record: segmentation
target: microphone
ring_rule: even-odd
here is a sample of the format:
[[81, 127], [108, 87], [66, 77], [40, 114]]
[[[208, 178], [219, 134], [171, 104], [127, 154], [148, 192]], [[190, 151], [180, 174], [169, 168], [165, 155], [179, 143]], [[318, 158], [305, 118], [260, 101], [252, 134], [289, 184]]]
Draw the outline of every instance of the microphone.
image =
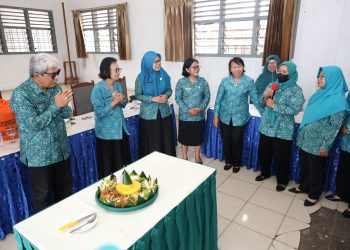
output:
[[275, 94], [279, 87], [278, 84], [274, 83], [271, 85], [271, 89], [273, 90], [273, 95], [269, 98], [273, 99]]

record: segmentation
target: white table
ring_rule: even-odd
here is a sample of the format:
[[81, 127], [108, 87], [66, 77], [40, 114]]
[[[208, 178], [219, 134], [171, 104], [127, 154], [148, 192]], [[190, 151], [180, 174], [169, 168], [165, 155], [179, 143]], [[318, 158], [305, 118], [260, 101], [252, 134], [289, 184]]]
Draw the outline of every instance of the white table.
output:
[[[155, 152], [126, 167], [128, 171], [135, 170], [139, 173], [142, 171], [154, 178], [158, 178], [159, 188], [159, 194], [154, 203], [145, 208], [136, 211], [121, 213], [108, 211], [98, 206], [95, 200], [95, 193], [97, 189], [98, 183], [92, 185], [37, 214], [15, 225], [14, 228], [18, 233], [39, 249], [66, 249], [96, 249], [107, 244], [111, 244], [125, 250], [131, 246], [188, 196], [199, 186], [209, 178], [214, 176], [214, 187], [215, 185], [215, 169], [159, 153]], [[71, 234], [60, 232], [58, 228], [71, 220], [76, 215], [83, 212], [93, 212], [97, 211], [97, 225], [89, 231], [83, 233]], [[215, 210], [212, 214], [215, 218], [209, 218], [216, 222], [216, 195], [215, 198]], [[217, 225], [212, 225], [213, 229], [217, 229]], [[122, 169], [117, 174], [121, 174]]]

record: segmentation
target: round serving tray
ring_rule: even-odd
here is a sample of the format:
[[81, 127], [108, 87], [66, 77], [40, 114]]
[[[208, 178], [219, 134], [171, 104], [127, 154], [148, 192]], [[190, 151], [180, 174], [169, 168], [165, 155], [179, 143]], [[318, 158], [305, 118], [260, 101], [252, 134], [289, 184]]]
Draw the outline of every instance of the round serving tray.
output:
[[109, 211], [118, 212], [128, 212], [133, 211], [144, 208], [153, 203], [156, 198], [157, 198], [159, 191], [159, 186], [157, 190], [157, 191], [153, 196], [153, 197], [144, 203], [141, 204], [136, 206], [131, 207], [121, 208], [110, 206], [105, 204], [100, 201], [98, 196], [98, 192], [96, 192], [95, 199], [98, 205], [103, 208]]

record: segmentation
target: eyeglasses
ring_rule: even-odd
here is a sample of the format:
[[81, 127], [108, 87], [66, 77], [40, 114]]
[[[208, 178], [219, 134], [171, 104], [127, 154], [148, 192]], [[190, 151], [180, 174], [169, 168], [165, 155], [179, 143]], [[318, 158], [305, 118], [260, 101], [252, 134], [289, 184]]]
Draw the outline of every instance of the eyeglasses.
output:
[[51, 78], [54, 79], [60, 74], [61, 69], [59, 69], [55, 72], [50, 73], [48, 72], [43, 72], [43, 74], [46, 74], [51, 75]]
[[155, 59], [154, 64], [161, 64], [161, 60], [159, 59], [157, 60], [156, 61]]
[[117, 73], [120, 73], [122, 70], [121, 66], [120, 68], [117, 68], [115, 69]]
[[200, 65], [189, 67], [195, 70], [198, 70], [202, 67]]

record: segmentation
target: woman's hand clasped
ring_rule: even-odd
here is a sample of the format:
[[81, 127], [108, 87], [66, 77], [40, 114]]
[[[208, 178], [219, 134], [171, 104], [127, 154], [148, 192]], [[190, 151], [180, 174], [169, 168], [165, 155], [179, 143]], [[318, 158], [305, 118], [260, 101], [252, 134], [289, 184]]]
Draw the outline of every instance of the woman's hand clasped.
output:
[[324, 157], [328, 157], [328, 152], [323, 150], [324, 149], [319, 149], [319, 156]]
[[213, 121], [214, 128], [215, 126], [217, 128], [219, 123], [219, 119], [218, 116], [214, 116]]
[[113, 95], [113, 101], [111, 102], [111, 106], [114, 108], [117, 104], [121, 103], [122, 104], [124, 100], [124, 98], [122, 94], [117, 92]]

